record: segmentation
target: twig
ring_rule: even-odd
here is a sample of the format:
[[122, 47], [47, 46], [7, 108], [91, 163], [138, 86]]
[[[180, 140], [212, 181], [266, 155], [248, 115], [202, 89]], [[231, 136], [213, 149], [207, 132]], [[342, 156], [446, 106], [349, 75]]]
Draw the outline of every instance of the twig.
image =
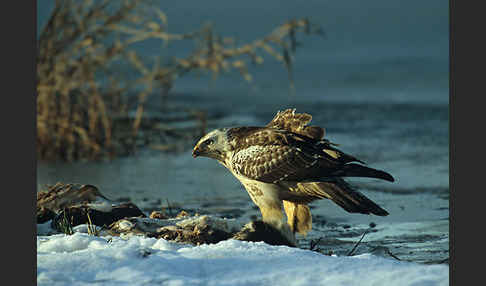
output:
[[355, 250], [361, 242], [366, 234], [367, 234], [368, 230], [366, 230], [363, 234], [359, 241], [358, 241], [352, 249], [347, 255], [347, 256], [351, 256], [354, 252]]
[[168, 198], [166, 198], [167, 203], [167, 207], [169, 211], [169, 216], [172, 217], [173, 216], [172, 212], [172, 208], [171, 208]]
[[391, 252], [387, 247], [386, 252], [386, 253], [392, 257], [393, 258], [399, 261], [401, 261], [401, 259], [400, 259], [392, 253]]
[[321, 237], [316, 240], [311, 240], [310, 242], [310, 246], [309, 250], [314, 250], [314, 249], [319, 243], [322, 239], [322, 237]]

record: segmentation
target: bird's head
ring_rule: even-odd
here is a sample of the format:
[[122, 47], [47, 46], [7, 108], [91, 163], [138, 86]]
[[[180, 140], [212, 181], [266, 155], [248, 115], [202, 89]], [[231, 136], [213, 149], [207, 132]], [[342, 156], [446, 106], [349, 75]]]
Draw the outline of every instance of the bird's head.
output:
[[214, 159], [223, 162], [230, 147], [229, 146], [227, 136], [227, 128], [223, 128], [221, 129], [217, 129], [210, 132], [204, 136], [198, 141], [193, 150], [192, 156], [195, 158], [199, 156], [202, 156]]

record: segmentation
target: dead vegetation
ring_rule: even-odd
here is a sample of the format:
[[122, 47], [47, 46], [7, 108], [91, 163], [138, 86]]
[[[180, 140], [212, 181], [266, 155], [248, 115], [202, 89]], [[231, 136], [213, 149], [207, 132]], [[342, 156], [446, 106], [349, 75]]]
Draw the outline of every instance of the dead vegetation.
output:
[[[306, 19], [291, 20], [278, 27], [267, 36], [249, 43], [237, 44], [234, 39], [217, 35], [211, 26], [207, 25], [193, 32], [177, 34], [168, 32], [168, 17], [151, 2], [139, 0], [121, 1], [93, 1], [57, 0], [51, 15], [38, 37], [37, 74], [37, 153], [40, 160], [63, 160], [94, 159], [132, 152], [146, 120], [145, 105], [149, 96], [166, 97], [177, 78], [189, 72], [200, 71], [211, 74], [215, 78], [223, 72], [238, 71], [246, 81], [250, 82], [252, 77], [248, 70], [248, 64], [262, 64], [266, 55], [282, 62], [291, 76], [292, 68], [292, 55], [298, 46], [296, 35], [299, 31], [308, 34], [322, 34], [321, 30]], [[192, 52], [188, 55], [150, 62], [139, 55], [132, 46], [150, 39], [157, 39], [166, 44], [175, 41], [186, 41], [190, 45], [196, 43]], [[187, 120], [198, 122], [192, 136], [198, 136], [205, 130], [206, 118], [204, 112], [190, 108], [182, 108]], [[129, 96], [137, 96], [133, 116], [129, 116]]]
[[44, 224], [49, 223], [51, 230], [43, 231], [41, 235], [60, 233], [70, 235], [79, 230], [79, 225], [86, 225], [86, 232], [91, 235], [109, 235], [113, 236], [128, 235], [141, 235], [149, 237], [162, 238], [167, 240], [198, 245], [202, 244], [215, 243], [231, 238], [247, 241], [263, 241], [273, 245], [284, 245], [295, 246], [284, 237], [277, 229], [260, 221], [251, 222], [243, 226], [235, 220], [206, 215], [194, 214], [184, 210], [175, 213], [169, 203], [166, 208], [152, 212], [148, 217], [134, 204], [130, 202], [118, 202], [109, 200], [100, 192], [96, 186], [90, 185], [58, 183], [52, 186], [47, 186], [47, 190], [37, 194], [37, 224]]

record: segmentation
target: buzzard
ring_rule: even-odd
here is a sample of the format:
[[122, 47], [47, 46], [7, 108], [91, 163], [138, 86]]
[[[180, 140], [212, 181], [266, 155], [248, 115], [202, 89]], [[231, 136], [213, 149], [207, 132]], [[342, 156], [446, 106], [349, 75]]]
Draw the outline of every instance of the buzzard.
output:
[[[368, 177], [381, 179], [393, 182], [394, 178], [386, 172], [364, 166], [365, 163], [352, 156], [337, 149], [335, 144], [324, 138], [324, 129], [317, 126], [307, 126], [313, 117], [305, 113], [295, 113], [295, 109], [288, 109], [275, 115], [272, 121], [263, 127], [237, 127], [216, 129], [202, 137], [193, 149], [193, 157], [202, 156], [215, 159], [227, 168], [243, 185], [254, 203], [259, 207], [264, 222], [277, 228], [288, 238], [295, 243], [295, 232], [305, 235], [312, 228], [312, 219], [308, 203], [320, 199], [329, 199], [348, 212], [386, 216], [388, 212], [350, 186], [342, 177]], [[287, 223], [283, 222], [282, 206], [285, 211]]]

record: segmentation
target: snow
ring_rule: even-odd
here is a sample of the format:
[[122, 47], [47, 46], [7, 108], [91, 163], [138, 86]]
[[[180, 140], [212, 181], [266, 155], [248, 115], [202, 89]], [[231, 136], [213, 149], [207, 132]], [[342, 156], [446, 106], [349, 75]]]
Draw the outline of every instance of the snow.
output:
[[273, 246], [260, 242], [246, 242], [234, 240], [228, 240], [215, 244], [195, 246], [139, 236], [117, 237], [99, 237], [77, 232], [72, 235], [59, 234], [47, 236], [37, 236], [37, 285], [86, 285], [90, 284], [111, 285], [449, 285], [449, 267], [445, 265], [427, 265], [394, 260], [367, 254], [349, 257], [327, 256], [313, 251], [283, 246]]

